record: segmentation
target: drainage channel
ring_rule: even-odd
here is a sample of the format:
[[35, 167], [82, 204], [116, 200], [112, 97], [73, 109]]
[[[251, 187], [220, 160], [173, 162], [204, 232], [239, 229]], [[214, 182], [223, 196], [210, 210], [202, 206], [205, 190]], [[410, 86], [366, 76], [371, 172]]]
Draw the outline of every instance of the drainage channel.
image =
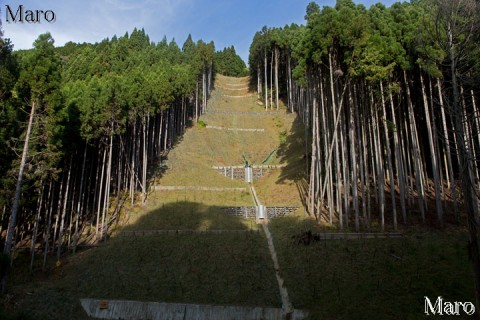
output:
[[[275, 273], [281, 297], [282, 303], [282, 309], [284, 313], [284, 319], [291, 319], [294, 312], [294, 309], [289, 297], [288, 292], [283, 279], [280, 274], [280, 268], [278, 260], [276, 251], [274, 246], [273, 239], [272, 235], [269, 229], [267, 220], [261, 223], [266, 236], [269, 250], [274, 265]], [[250, 189], [256, 206], [261, 211], [262, 206], [259, 200], [254, 187], [253, 184], [249, 183]]]

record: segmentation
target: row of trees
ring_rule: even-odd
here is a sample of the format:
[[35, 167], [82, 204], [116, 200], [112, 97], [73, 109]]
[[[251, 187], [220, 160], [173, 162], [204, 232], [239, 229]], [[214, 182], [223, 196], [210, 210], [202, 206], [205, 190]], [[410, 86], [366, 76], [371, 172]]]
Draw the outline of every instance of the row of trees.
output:
[[244, 61], [238, 56], [235, 50], [234, 46], [224, 48], [222, 51], [217, 51], [215, 55], [215, 71], [226, 76], [241, 77], [248, 76], [248, 70], [246, 66]]
[[368, 9], [349, 0], [338, 0], [335, 7], [320, 7], [312, 2], [307, 6], [306, 26], [289, 25], [282, 28], [264, 28], [254, 36], [249, 59], [253, 84], [257, 84], [259, 96], [265, 101], [265, 108], [278, 106], [279, 93], [286, 101], [289, 109], [298, 113], [307, 127], [310, 149], [308, 209], [321, 222], [337, 223], [340, 229], [370, 230], [375, 223], [382, 231], [389, 225], [396, 231], [399, 223], [407, 224], [435, 219], [440, 227], [447, 221], [467, 221], [470, 231], [470, 248], [476, 270], [477, 296], [480, 292], [479, 219], [478, 200], [480, 169], [477, 158], [480, 153], [479, 87], [480, 57], [480, 7], [475, 0], [425, 0], [393, 4], [389, 9], [378, 3]]
[[159, 44], [152, 43], [144, 31], [135, 29], [132, 33], [106, 40], [96, 44], [68, 44], [56, 49], [51, 34], [43, 34], [35, 41], [33, 50], [12, 52], [13, 47], [8, 39], [0, 38], [0, 108], [1, 169], [2, 182], [0, 198], [2, 224], [0, 229], [5, 254], [9, 255], [16, 246], [31, 245], [31, 268], [34, 264], [35, 253], [42, 252], [44, 267], [48, 254], [55, 253], [59, 260], [66, 247], [75, 252], [80, 240], [98, 240], [106, 238], [110, 226], [118, 220], [124, 203], [139, 201], [143, 204], [147, 196], [149, 176], [154, 172], [156, 163], [174, 144], [177, 137], [206, 110], [208, 97], [213, 87], [215, 47], [213, 43], [195, 42], [189, 36], [181, 50], [173, 40], [169, 44], [165, 38]]

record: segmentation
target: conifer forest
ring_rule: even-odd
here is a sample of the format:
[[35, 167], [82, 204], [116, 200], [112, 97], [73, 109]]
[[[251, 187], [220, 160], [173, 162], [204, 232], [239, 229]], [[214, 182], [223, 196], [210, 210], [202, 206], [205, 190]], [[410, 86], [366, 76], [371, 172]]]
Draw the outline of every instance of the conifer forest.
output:
[[[0, 23], [0, 216], [0, 319], [87, 319], [79, 299], [88, 298], [278, 308], [284, 319], [423, 319], [430, 314], [479, 318], [480, 306], [480, 5], [478, 0], [418, 0], [366, 7], [351, 0], [337, 0], [333, 7], [311, 2], [305, 9], [305, 23], [262, 28], [252, 35], [247, 65], [232, 46], [218, 49], [212, 41], [187, 38], [182, 45], [173, 40], [152, 41], [141, 26], [121, 36], [114, 35], [100, 42], [55, 44], [55, 34], [41, 34], [29, 50], [15, 50], [15, 43], [3, 36]], [[252, 203], [256, 210], [256, 221], [227, 215], [228, 208], [242, 208], [245, 218]], [[204, 319], [265, 319], [246, 312], [241, 316], [224, 313]], [[119, 315], [105, 319], [134, 319], [150, 317]], [[234, 181], [235, 170], [246, 173], [243, 181]], [[158, 283], [153, 279], [161, 274], [166, 278]], [[218, 257], [225, 249], [230, 258]], [[276, 218], [281, 206], [285, 216]], [[254, 178], [246, 178], [249, 167]], [[145, 229], [155, 233], [145, 237]], [[290, 206], [297, 211], [287, 215]]]

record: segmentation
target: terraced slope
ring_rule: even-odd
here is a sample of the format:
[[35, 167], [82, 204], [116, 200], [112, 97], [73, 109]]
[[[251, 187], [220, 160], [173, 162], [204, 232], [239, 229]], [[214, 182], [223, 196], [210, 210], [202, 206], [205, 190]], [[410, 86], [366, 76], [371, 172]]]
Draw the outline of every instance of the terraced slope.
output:
[[[88, 319], [79, 301], [84, 298], [118, 300], [165, 302], [172, 308], [197, 309], [191, 304], [203, 304], [202, 310], [229, 310], [259, 314], [269, 309], [273, 315], [284, 305], [278, 284], [283, 283], [288, 289], [289, 300], [295, 308], [308, 309], [311, 319], [420, 319], [424, 313], [423, 297], [445, 296], [457, 301], [471, 301], [474, 295], [470, 266], [465, 248], [468, 237], [462, 229], [444, 233], [414, 231], [402, 238], [388, 239], [344, 239], [328, 240], [303, 237], [311, 233], [336, 231], [324, 225], [319, 226], [299, 209], [296, 215], [271, 221], [268, 227], [273, 239], [267, 242], [264, 230], [253, 221], [226, 215], [221, 207], [230, 206], [254, 205], [250, 189], [245, 182], [225, 178], [211, 166], [245, 165], [245, 160], [252, 164], [280, 164], [285, 166], [256, 181], [254, 185], [259, 201], [266, 206], [281, 205], [300, 206], [307, 191], [305, 177], [305, 132], [295, 115], [285, 113], [285, 109], [266, 111], [247, 88], [247, 78], [237, 79], [218, 76], [207, 114], [201, 117], [202, 124], [189, 129], [161, 165], [163, 174], [155, 178], [145, 208], [133, 208], [127, 215], [128, 224], [116, 231], [109, 240], [94, 249], [84, 251], [63, 261], [42, 279], [16, 273], [11, 295], [12, 305], [29, 319]], [[275, 247], [280, 273], [276, 275], [271, 256], [271, 246]], [[256, 128], [264, 131], [238, 131], [225, 129]], [[169, 187], [180, 190], [155, 190], [154, 186]], [[230, 308], [207, 307], [208, 305], [234, 306]]]
[[[295, 125], [295, 116], [284, 111], [266, 111], [248, 89], [248, 78], [230, 78], [219, 75], [205, 115], [201, 117], [200, 124], [190, 128], [160, 165], [162, 174], [153, 180], [146, 207], [128, 212], [127, 225], [115, 231], [110, 239], [98, 248], [81, 253], [65, 262], [57, 271], [62, 275], [57, 282], [42, 287], [24, 302], [28, 313], [41, 318], [84, 318], [85, 314], [80, 306], [80, 298], [145, 301], [281, 308], [282, 303], [265, 234], [254, 221], [226, 215], [222, 206], [253, 206], [254, 202], [247, 184], [243, 181], [233, 180], [218, 173], [211, 167], [252, 164], [285, 164], [289, 144], [295, 143], [286, 139]], [[301, 204], [296, 182], [284, 178], [286, 168], [281, 168], [257, 181], [259, 197], [267, 205], [288, 205], [297, 206]], [[264, 129], [261, 131], [241, 131], [234, 129]], [[155, 190], [167, 187], [180, 190]]]

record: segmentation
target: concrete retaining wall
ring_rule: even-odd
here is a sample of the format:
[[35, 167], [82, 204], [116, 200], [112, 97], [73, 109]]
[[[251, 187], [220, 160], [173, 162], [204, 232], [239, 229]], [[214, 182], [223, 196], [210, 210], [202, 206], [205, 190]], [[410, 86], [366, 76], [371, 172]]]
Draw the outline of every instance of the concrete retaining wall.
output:
[[233, 111], [219, 110], [211, 109], [207, 109], [206, 113], [216, 113], [220, 114], [237, 115], [244, 115], [263, 116], [269, 116], [276, 115], [280, 112], [276, 111], [254, 112], [249, 112]]
[[[150, 302], [114, 300], [80, 299], [82, 306], [89, 317], [100, 319], [123, 319], [127, 320], [140, 319], [163, 320], [231, 320], [237, 319], [248, 320], [270, 320], [285, 319], [282, 308], [252, 307], [228, 306], [223, 306], [192, 304], [176, 303]], [[299, 310], [295, 310], [288, 316], [290, 320], [302, 319], [306, 316], [306, 312]]]
[[120, 236], [125, 237], [143, 237], [165, 235], [185, 235], [192, 234], [196, 235], [217, 234], [223, 234], [228, 233], [232, 234], [257, 233], [260, 231], [256, 230], [228, 230], [224, 229], [212, 230], [190, 230], [187, 229], [183, 230], [141, 230], [123, 231], [119, 233]]
[[251, 132], [264, 132], [265, 130], [266, 129], [250, 128], [231, 128], [216, 126], [207, 125], [206, 128], [209, 129], [213, 129], [230, 131], [234, 131]]
[[154, 186], [154, 190], [165, 190], [169, 191], [182, 190], [187, 190], [206, 191], [247, 191], [247, 189], [245, 188], [226, 188], [214, 187], [194, 186]]
[[[256, 219], [257, 211], [257, 207], [253, 206], [240, 206], [238, 207], [224, 207], [222, 208], [226, 214], [232, 215], [238, 217], [249, 219]], [[272, 219], [280, 217], [284, 217], [289, 215], [299, 208], [297, 207], [284, 207], [278, 206], [280, 207], [266, 207], [266, 214], [268, 219]]]
[[[245, 166], [214, 166], [212, 168], [221, 174], [232, 179], [238, 180], [245, 181]], [[280, 168], [285, 167], [285, 165], [260, 165], [258, 166], [251, 166], [253, 174], [253, 181], [255, 181], [266, 175], [270, 173], [274, 170]]]

